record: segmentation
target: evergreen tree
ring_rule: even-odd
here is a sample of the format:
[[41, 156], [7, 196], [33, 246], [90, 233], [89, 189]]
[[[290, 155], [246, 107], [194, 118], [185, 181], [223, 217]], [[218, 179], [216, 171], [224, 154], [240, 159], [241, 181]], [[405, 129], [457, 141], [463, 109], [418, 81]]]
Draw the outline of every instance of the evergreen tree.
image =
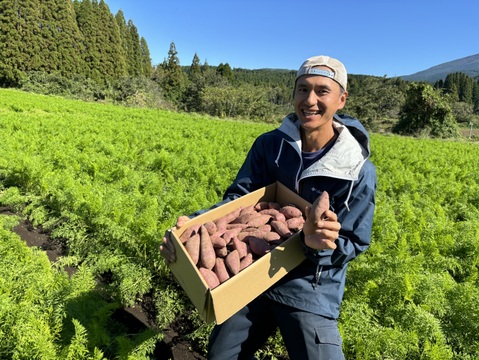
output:
[[141, 36], [140, 43], [141, 54], [142, 64], [142, 74], [147, 77], [150, 78], [152, 74], [152, 66], [150, 52], [145, 38]]
[[180, 102], [183, 92], [186, 87], [186, 78], [181, 66], [180, 65], [180, 61], [177, 55], [178, 55], [174, 42], [172, 42], [169, 49], [168, 56], [161, 66], [163, 68], [164, 74], [161, 80], [160, 85], [164, 91], [166, 97], [174, 103], [178, 105]]
[[228, 63], [224, 64], [220, 63], [218, 66], [217, 71], [218, 73], [229, 81], [232, 82], [234, 79], [234, 74], [229, 64]]
[[128, 49], [129, 47], [128, 62], [128, 74], [131, 76], [138, 76], [142, 74], [143, 65], [142, 60], [142, 53], [138, 31], [132, 20], [128, 20], [129, 40], [129, 44]]
[[195, 76], [201, 73], [201, 69], [200, 60], [197, 54], [195, 53], [193, 58], [192, 63], [190, 67], [190, 73], [189, 71], [190, 78], [193, 76]]
[[82, 63], [80, 57], [83, 50], [82, 35], [79, 30], [76, 22], [75, 13], [72, 2], [63, 0], [42, 0], [40, 8], [40, 17], [39, 22], [41, 34], [41, 48], [42, 70], [49, 72], [59, 72], [62, 76], [70, 77], [81, 72]]
[[129, 73], [129, 56], [130, 38], [130, 34], [124, 15], [123, 10], [119, 9], [115, 16], [115, 20], [117, 24], [119, 32], [120, 42], [120, 50], [121, 56], [124, 60], [126, 73]]
[[473, 105], [473, 109], [474, 113], [479, 113], [479, 82], [477, 81], [475, 81], [473, 87], [473, 100], [472, 98]]
[[107, 80], [116, 79], [126, 74], [126, 67], [125, 60], [122, 56], [120, 33], [115, 19], [104, 0], [100, 0], [97, 9], [98, 13], [96, 15], [99, 23], [97, 35], [99, 37], [96, 42], [97, 50], [100, 56], [100, 66], [99, 71]]
[[84, 52], [82, 58], [85, 64], [85, 71], [84, 75], [96, 81], [100, 81], [103, 77], [99, 71], [101, 59], [97, 44], [97, 39], [100, 39], [98, 32], [98, 20], [95, 12], [94, 5], [91, 0], [81, 0], [81, 2], [76, 2], [75, 7], [78, 26], [83, 35], [84, 43]]
[[0, 2], [0, 81], [3, 85], [12, 86], [16, 86], [27, 71], [36, 70], [41, 69], [42, 61], [40, 55], [41, 38], [38, 21], [40, 17], [39, 12], [40, 4], [39, 0], [4, 0]]

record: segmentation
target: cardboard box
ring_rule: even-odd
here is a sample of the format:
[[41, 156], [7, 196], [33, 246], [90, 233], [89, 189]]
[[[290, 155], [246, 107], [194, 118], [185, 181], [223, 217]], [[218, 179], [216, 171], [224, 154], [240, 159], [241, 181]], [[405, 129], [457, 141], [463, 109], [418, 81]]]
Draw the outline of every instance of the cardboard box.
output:
[[258, 203], [260, 201], [274, 201], [282, 204], [293, 203], [303, 210], [309, 203], [280, 183], [274, 183], [205, 213], [188, 221], [181, 229], [172, 231], [170, 237], [175, 246], [178, 260], [170, 265], [170, 269], [204, 320], [208, 323], [215, 321], [219, 325], [270, 287], [303, 261], [305, 257], [302, 250], [299, 234], [295, 234], [269, 253], [254, 262], [249, 266], [212, 290], [209, 289], [179, 239], [182, 232], [192, 225], [212, 221], [240, 207]]

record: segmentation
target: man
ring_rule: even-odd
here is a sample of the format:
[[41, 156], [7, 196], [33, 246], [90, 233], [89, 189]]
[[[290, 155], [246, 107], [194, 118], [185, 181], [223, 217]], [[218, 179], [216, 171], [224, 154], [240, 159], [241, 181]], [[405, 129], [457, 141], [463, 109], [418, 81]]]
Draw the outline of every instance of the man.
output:
[[[347, 95], [347, 72], [342, 62], [327, 56], [315, 56], [306, 60], [298, 70], [294, 90], [294, 114], [287, 115], [279, 128], [257, 137], [233, 183], [227, 190], [224, 197], [225, 201], [234, 199], [277, 181], [282, 183], [311, 203], [325, 190], [330, 195], [330, 207], [322, 221], [316, 222], [308, 215], [301, 236], [305, 255], [307, 259], [273, 286], [222, 324], [216, 325], [211, 335], [208, 350], [208, 358], [221, 360], [234, 359], [251, 359], [254, 354], [275, 331], [279, 328], [289, 355], [291, 359], [344, 359], [342, 344], [337, 322], [345, 284], [347, 263], [369, 247], [375, 203], [376, 177], [375, 167], [369, 160], [369, 136], [359, 121], [346, 115], [340, 116], [335, 113], [345, 106]], [[160, 251], [167, 261], [175, 261], [174, 249], [165, 237]], [[176, 226], [181, 226], [186, 218], [180, 217]]]

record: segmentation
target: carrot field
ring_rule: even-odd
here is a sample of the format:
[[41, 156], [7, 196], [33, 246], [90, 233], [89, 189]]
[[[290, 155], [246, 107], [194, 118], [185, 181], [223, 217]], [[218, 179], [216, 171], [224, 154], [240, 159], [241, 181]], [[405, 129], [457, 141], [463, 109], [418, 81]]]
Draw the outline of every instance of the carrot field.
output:
[[[155, 348], [165, 335], [164, 329], [173, 323], [182, 323], [182, 334], [203, 356], [210, 326], [204, 324], [170, 273], [158, 252], [162, 236], [178, 216], [207, 208], [220, 200], [224, 191], [233, 179], [256, 136], [275, 127], [270, 125], [212, 118], [163, 110], [129, 108], [99, 103], [88, 103], [0, 89], [0, 206], [8, 207], [16, 216], [0, 216], [0, 358], [83, 359], [152, 359]], [[479, 352], [479, 145], [466, 141], [447, 141], [372, 134], [372, 160], [378, 171], [377, 206], [370, 249], [350, 264], [340, 323], [346, 359], [478, 359]], [[42, 250], [27, 247], [12, 230], [21, 219], [27, 219], [65, 250], [55, 263], [50, 263]], [[117, 308], [144, 306], [147, 298], [153, 323], [148, 329], [132, 334], [117, 325], [111, 315]], [[276, 336], [257, 355], [263, 359], [288, 358], [280, 339]], [[78, 270], [70, 276], [63, 270], [66, 264]]]

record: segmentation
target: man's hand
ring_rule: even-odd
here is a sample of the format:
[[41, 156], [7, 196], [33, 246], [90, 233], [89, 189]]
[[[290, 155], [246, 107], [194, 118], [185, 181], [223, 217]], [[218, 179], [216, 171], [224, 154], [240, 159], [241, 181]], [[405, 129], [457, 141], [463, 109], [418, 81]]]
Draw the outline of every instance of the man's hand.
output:
[[324, 211], [320, 219], [316, 219], [311, 215], [311, 210], [308, 206], [305, 211], [306, 215], [306, 220], [303, 229], [305, 245], [313, 249], [320, 250], [332, 249], [333, 251], [337, 246], [334, 240], [338, 239], [341, 226], [337, 219], [337, 214], [330, 210]]
[[[163, 238], [162, 243], [160, 246], [160, 253], [165, 259], [168, 264], [176, 261], [176, 252], [173, 244], [170, 239], [171, 229], [165, 233], [165, 234]], [[176, 228], [178, 229], [182, 227], [185, 223], [185, 222], [189, 220], [189, 217], [185, 216], [181, 216], [177, 219]]]

